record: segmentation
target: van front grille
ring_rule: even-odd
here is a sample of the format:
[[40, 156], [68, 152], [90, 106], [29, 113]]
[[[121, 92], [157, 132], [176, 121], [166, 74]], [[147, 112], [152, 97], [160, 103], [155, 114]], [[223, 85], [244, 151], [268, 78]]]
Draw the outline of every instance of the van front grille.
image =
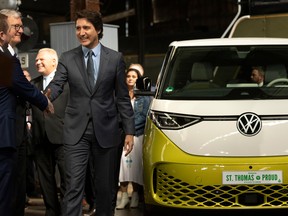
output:
[[175, 177], [167, 172], [160, 169], [157, 169], [154, 176], [156, 184], [155, 191], [162, 205], [172, 206], [182, 208], [240, 208], [244, 207], [255, 208], [261, 208], [265, 207], [270, 208], [288, 208], [288, 184], [260, 185], [192, 185]]

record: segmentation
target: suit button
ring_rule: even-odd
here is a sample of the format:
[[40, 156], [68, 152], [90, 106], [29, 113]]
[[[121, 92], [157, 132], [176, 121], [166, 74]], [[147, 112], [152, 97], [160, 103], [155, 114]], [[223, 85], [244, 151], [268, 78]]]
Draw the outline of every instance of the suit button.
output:
[[90, 114], [89, 113], [86, 114], [89, 118]]

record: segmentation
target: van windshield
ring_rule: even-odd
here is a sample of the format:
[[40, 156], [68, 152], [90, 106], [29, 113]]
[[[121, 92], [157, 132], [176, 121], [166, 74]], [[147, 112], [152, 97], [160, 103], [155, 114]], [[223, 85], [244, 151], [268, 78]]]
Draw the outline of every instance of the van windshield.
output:
[[288, 99], [288, 78], [287, 74], [288, 54], [288, 46], [263, 45], [261, 46], [248, 46], [186, 47], [177, 48], [173, 55], [167, 64], [166, 70], [163, 76], [163, 81], [159, 87], [159, 97], [163, 99], [189, 100], [193, 99], [200, 100], [211, 100], [272, 99]]

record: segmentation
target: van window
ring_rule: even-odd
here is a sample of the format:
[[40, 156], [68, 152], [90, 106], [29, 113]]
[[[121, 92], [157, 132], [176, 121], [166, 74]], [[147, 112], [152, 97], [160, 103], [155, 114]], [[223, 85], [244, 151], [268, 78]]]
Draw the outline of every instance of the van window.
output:
[[[288, 46], [262, 46], [249, 46], [244, 46], [188, 47], [179, 47], [172, 53], [165, 69], [165, 74], [159, 88], [158, 96], [162, 99], [185, 100], [213, 100], [270, 99], [288, 99], [288, 78], [287, 74], [288, 52]], [[261, 84], [253, 81], [251, 76], [252, 72], [255, 68], [261, 69], [264, 75], [264, 80]]]

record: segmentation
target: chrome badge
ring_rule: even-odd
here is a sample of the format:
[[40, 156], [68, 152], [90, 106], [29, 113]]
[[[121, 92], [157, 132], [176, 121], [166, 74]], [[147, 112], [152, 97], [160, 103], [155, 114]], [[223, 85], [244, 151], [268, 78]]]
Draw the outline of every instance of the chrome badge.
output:
[[238, 118], [237, 123], [237, 128], [242, 135], [249, 136], [254, 136], [259, 133], [262, 127], [262, 123], [260, 117], [257, 115], [253, 113], [244, 113]]

